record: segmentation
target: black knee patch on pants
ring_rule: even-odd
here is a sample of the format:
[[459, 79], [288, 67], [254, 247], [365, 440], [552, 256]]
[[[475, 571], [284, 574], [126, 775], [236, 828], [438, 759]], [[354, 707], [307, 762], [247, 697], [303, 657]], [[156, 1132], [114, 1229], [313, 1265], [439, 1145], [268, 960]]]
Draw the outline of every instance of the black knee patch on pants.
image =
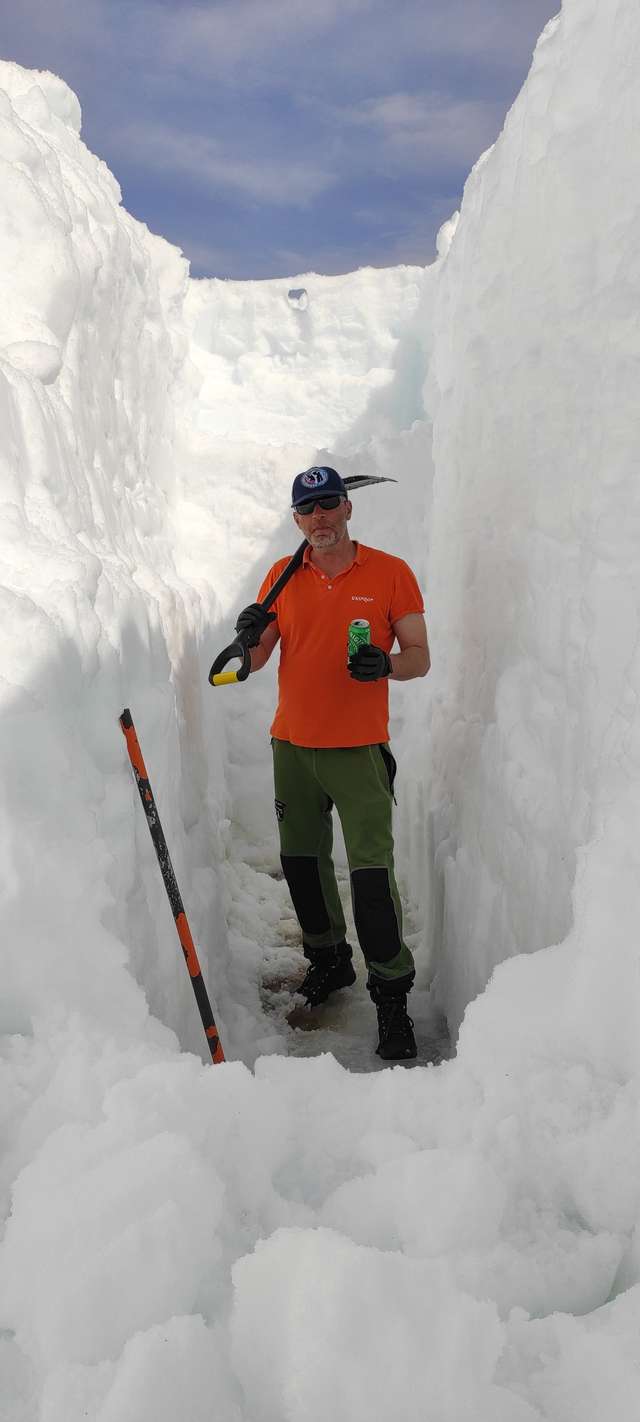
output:
[[318, 858], [310, 856], [301, 856], [281, 855], [281, 862], [284, 875], [287, 882], [297, 917], [304, 933], [321, 934], [329, 930], [331, 926], [325, 903], [320, 879]]
[[367, 961], [386, 963], [395, 957], [402, 949], [395, 906], [392, 898], [388, 870], [384, 867], [354, 869], [351, 873], [355, 922], [359, 940]]

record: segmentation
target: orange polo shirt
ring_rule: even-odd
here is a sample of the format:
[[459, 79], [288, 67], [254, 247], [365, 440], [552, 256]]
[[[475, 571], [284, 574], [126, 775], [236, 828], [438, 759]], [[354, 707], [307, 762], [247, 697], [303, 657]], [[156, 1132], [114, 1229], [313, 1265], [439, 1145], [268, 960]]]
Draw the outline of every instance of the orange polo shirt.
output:
[[[347, 671], [348, 627], [352, 620], [364, 618], [370, 622], [371, 642], [390, 652], [394, 642], [393, 624], [405, 615], [425, 611], [422, 598], [414, 573], [402, 559], [358, 543], [354, 562], [348, 569], [332, 578], [321, 572], [310, 559], [311, 548], [306, 548], [302, 564], [273, 604], [280, 636], [279, 700], [271, 731], [273, 737], [307, 747], [345, 747], [388, 742], [388, 720], [388, 677], [364, 684], [352, 678]], [[290, 559], [284, 557], [270, 568], [257, 597], [262, 602]]]

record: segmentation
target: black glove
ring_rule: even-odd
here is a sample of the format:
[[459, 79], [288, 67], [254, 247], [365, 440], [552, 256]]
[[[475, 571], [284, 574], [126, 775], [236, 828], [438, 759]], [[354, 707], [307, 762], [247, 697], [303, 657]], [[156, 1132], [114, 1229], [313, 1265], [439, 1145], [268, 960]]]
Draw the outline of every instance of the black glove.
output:
[[249, 648], [258, 646], [262, 634], [270, 623], [276, 620], [276, 613], [267, 610], [259, 603], [253, 603], [244, 609], [240, 614], [236, 623], [236, 632], [242, 634], [242, 639], [245, 645]]
[[390, 674], [392, 670], [392, 665], [389, 655], [381, 648], [373, 644], [361, 644], [353, 655], [348, 659], [348, 669], [352, 678], [364, 682], [375, 681]]

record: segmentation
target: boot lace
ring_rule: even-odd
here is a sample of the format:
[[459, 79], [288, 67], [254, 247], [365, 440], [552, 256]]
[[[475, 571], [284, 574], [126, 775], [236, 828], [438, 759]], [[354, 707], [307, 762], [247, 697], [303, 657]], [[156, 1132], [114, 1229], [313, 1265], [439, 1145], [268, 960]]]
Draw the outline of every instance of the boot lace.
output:
[[409, 1031], [413, 1031], [414, 1023], [407, 1013], [405, 1000], [401, 998], [386, 998], [377, 1003], [378, 1020], [381, 1038], [385, 1041], [393, 1034], [401, 1034], [408, 1037]]
[[314, 1005], [324, 1000], [335, 987], [342, 986], [354, 980], [350, 954], [335, 952], [311, 964], [298, 990], [301, 995], [305, 997], [309, 1005]]
[[308, 969], [298, 991], [304, 995], [314, 995], [334, 972], [337, 965], [337, 958], [332, 958], [327, 962], [318, 962], [311, 965]]

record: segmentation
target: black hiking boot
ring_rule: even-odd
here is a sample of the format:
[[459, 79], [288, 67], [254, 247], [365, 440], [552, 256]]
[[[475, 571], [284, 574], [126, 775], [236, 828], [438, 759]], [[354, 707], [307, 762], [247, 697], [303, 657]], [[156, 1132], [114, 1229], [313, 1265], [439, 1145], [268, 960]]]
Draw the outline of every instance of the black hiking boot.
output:
[[313, 949], [305, 945], [304, 953], [310, 964], [304, 979], [297, 991], [311, 1008], [318, 1006], [335, 990], [352, 985], [357, 979], [352, 963], [352, 951], [350, 945], [344, 941], [334, 947]]
[[376, 1008], [378, 1021], [379, 1041], [376, 1051], [384, 1060], [403, 1060], [414, 1059], [417, 1055], [417, 1048], [413, 1029], [414, 1023], [407, 1013], [407, 995], [412, 985], [414, 974], [412, 973], [397, 980], [386, 980], [369, 975], [367, 988]]

